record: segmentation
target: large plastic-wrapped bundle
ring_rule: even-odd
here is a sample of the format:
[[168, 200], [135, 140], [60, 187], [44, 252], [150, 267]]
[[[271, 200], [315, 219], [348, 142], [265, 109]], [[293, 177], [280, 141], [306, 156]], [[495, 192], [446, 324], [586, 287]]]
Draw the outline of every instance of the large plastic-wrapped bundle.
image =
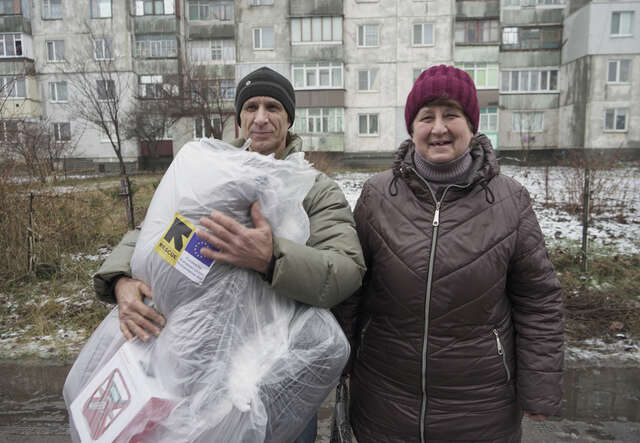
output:
[[[277, 295], [258, 273], [221, 263], [212, 263], [198, 253], [202, 243], [195, 233], [199, 218], [217, 209], [248, 227], [252, 224], [248, 208], [256, 200], [276, 236], [304, 244], [310, 235], [308, 218], [302, 207], [302, 200], [314, 183], [316, 173], [299, 153], [282, 160], [238, 149], [219, 141], [202, 140], [184, 145], [164, 176], [149, 207], [132, 260], [132, 275], [151, 285], [155, 308], [165, 315], [167, 322], [159, 337], [148, 344], [140, 360], [147, 374], [157, 378], [176, 401], [172, 412], [153, 428], [143, 421], [136, 425], [147, 441], [186, 442], [289, 442], [297, 437], [337, 381], [349, 354], [348, 343], [329, 311], [311, 307]], [[65, 399], [69, 405], [91, 377], [118, 349], [123, 342], [115, 309], [103, 322], [83, 349], [65, 384]]]

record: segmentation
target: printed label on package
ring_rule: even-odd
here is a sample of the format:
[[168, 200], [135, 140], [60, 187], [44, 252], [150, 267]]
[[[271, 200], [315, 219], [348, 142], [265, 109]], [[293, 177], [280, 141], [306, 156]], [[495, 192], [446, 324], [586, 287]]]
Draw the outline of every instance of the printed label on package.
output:
[[213, 260], [206, 257], [200, 253], [201, 248], [206, 247], [217, 251], [218, 249], [196, 235], [196, 227], [178, 213], [176, 213], [169, 227], [162, 236], [160, 240], [154, 249], [164, 260], [195, 283], [201, 284], [213, 264]]

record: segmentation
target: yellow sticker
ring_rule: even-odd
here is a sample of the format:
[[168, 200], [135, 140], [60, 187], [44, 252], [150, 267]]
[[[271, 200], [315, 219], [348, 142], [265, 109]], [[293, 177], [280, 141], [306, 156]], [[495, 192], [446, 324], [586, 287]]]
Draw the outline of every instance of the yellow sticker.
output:
[[154, 249], [160, 256], [172, 266], [175, 266], [178, 259], [196, 230], [195, 226], [179, 214], [176, 213], [169, 228], [165, 231], [160, 240]]

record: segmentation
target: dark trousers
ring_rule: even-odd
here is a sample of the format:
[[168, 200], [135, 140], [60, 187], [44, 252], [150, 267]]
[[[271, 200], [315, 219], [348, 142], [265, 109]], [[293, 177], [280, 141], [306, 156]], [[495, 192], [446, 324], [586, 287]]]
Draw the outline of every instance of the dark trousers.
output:
[[308, 423], [305, 428], [299, 436], [295, 441], [295, 443], [314, 443], [316, 439], [317, 433], [317, 412], [311, 419]]

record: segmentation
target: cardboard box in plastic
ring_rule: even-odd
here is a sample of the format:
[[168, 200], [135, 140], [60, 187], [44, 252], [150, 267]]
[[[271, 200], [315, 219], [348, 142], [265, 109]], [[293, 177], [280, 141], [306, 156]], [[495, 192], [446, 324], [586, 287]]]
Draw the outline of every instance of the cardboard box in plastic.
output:
[[113, 442], [146, 441], [145, 436], [151, 433], [156, 424], [165, 419], [176, 404], [155, 378], [147, 376], [136, 356], [141, 354], [140, 343], [128, 341], [124, 344], [85, 387], [71, 405], [71, 414], [82, 442]]

